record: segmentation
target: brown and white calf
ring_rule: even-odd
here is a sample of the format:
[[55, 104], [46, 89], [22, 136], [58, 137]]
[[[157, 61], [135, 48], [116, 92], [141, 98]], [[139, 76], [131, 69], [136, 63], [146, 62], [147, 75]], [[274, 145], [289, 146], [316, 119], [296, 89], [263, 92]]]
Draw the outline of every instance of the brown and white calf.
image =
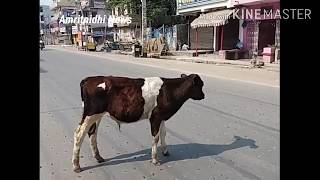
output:
[[204, 84], [199, 75], [195, 74], [187, 75], [181, 73], [181, 78], [163, 78], [159, 77], [141, 78], [136, 79], [123, 77], [105, 76], [88, 77], [81, 81], [80, 85], [81, 89], [81, 96], [83, 103], [83, 114], [82, 119], [74, 134], [74, 144], [72, 161], [74, 172], [81, 172], [79, 158], [80, 148], [86, 134], [88, 134], [93, 155], [99, 163], [104, 161], [99, 152], [97, 145], [97, 132], [99, 124], [103, 115], [107, 115], [117, 122], [120, 129], [120, 123], [130, 123], [145, 119], [149, 119], [151, 126], [151, 133], [153, 137], [152, 148], [152, 163], [159, 164], [157, 157], [157, 142], [161, 139], [161, 150], [164, 155], [169, 155], [165, 141], [166, 130], [165, 129], [165, 121], [174, 115], [189, 98], [196, 100], [202, 100], [205, 96], [202, 90]]

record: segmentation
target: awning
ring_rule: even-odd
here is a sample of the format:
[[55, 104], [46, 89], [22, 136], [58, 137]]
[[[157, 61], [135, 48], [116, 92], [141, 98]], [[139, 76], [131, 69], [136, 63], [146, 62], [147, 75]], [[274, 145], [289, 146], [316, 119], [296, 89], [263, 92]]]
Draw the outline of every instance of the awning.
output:
[[202, 14], [191, 23], [191, 27], [193, 28], [204, 27], [208, 27], [219, 26], [227, 24], [230, 16], [233, 12], [233, 9], [227, 9], [218, 11], [212, 12], [210, 12], [206, 14]]

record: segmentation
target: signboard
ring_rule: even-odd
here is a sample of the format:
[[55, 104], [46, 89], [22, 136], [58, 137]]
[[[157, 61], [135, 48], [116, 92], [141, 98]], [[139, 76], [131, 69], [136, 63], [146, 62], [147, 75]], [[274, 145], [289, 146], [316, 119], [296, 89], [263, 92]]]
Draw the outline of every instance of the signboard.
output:
[[177, 0], [178, 9], [179, 8], [186, 8], [197, 7], [206, 5], [213, 4], [221, 2], [226, 2], [229, 0]]
[[66, 33], [64, 32], [66, 32], [66, 28], [64, 27], [60, 27], [60, 32]]
[[113, 27], [113, 22], [110, 17], [109, 15], [108, 21], [108, 25], [109, 29], [111, 27]]
[[52, 33], [58, 31], [58, 27], [54, 27], [56, 28], [51, 28], [51, 31]]
[[105, 9], [105, 2], [102, 0], [94, 0], [93, 8], [94, 6], [94, 8], [98, 8]]
[[78, 32], [77, 35], [77, 41], [80, 42], [82, 38], [81, 33], [82, 32]]
[[72, 26], [72, 34], [77, 34], [78, 30], [77, 26]]
[[180, 5], [189, 4], [194, 2], [194, 0], [178, 0], [178, 5]]

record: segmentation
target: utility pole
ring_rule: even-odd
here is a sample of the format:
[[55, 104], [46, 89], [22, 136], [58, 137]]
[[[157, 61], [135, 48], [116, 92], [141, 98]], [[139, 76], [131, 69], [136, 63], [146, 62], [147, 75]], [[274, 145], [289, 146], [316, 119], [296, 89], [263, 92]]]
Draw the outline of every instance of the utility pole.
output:
[[[81, 38], [82, 48], [84, 44], [83, 41], [84, 43], [82, 36], [83, 38], [83, 30], [84, 28], [85, 35], [84, 40], [86, 40], [86, 34], [87, 36], [86, 29], [86, 25], [84, 24], [85, 25], [81, 24], [82, 27], [81, 32]], [[81, 4], [80, 3], [81, 16], [85, 17], [84, 16], [83, 11]], [[87, 47], [87, 42], [86, 45]]]
[[142, 33], [141, 32], [142, 36], [141, 34], [142, 42], [142, 56], [144, 56], [144, 48], [145, 50], [144, 44], [146, 33], [145, 31], [147, 27], [147, 23], [146, 8], [146, 0], [141, 0], [142, 4], [142, 22], [141, 26], [142, 30], [141, 29]]
[[[76, 6], [76, 11], [75, 9], [76, 13], [76, 14], [77, 19], [79, 15], [78, 10], [79, 10], [81, 5], [79, 1], [77, 0], [75, 0]], [[80, 30], [80, 24], [78, 24], [80, 23], [76, 24], [78, 33], [80, 31], [81, 32], [81, 33], [81, 37], [79, 37], [78, 36], [78, 40], [80, 38], [81, 39], [81, 49], [83, 45], [82, 41], [82, 31], [81, 31]], [[78, 43], [78, 51], [79, 49], [80, 43], [79, 45]]]
[[[82, 3], [78, 0], [75, 0], [76, 6], [76, 17], [80, 16], [79, 15], [78, 11], [80, 10], [81, 12], [81, 16], [83, 16], [83, 10], [81, 4]], [[77, 28], [78, 32], [80, 31], [81, 38], [80, 37], [81, 41], [81, 48], [83, 48], [83, 25], [81, 24], [81, 20], [79, 24], [77, 24]], [[80, 30], [80, 26], [81, 26], [81, 30]]]

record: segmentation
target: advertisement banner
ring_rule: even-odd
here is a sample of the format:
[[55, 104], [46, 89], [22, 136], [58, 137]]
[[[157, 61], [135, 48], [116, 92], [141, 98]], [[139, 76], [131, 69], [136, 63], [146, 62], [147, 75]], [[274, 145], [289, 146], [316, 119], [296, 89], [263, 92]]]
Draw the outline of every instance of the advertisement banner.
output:
[[72, 26], [72, 34], [77, 34], [78, 31], [77, 26]]

